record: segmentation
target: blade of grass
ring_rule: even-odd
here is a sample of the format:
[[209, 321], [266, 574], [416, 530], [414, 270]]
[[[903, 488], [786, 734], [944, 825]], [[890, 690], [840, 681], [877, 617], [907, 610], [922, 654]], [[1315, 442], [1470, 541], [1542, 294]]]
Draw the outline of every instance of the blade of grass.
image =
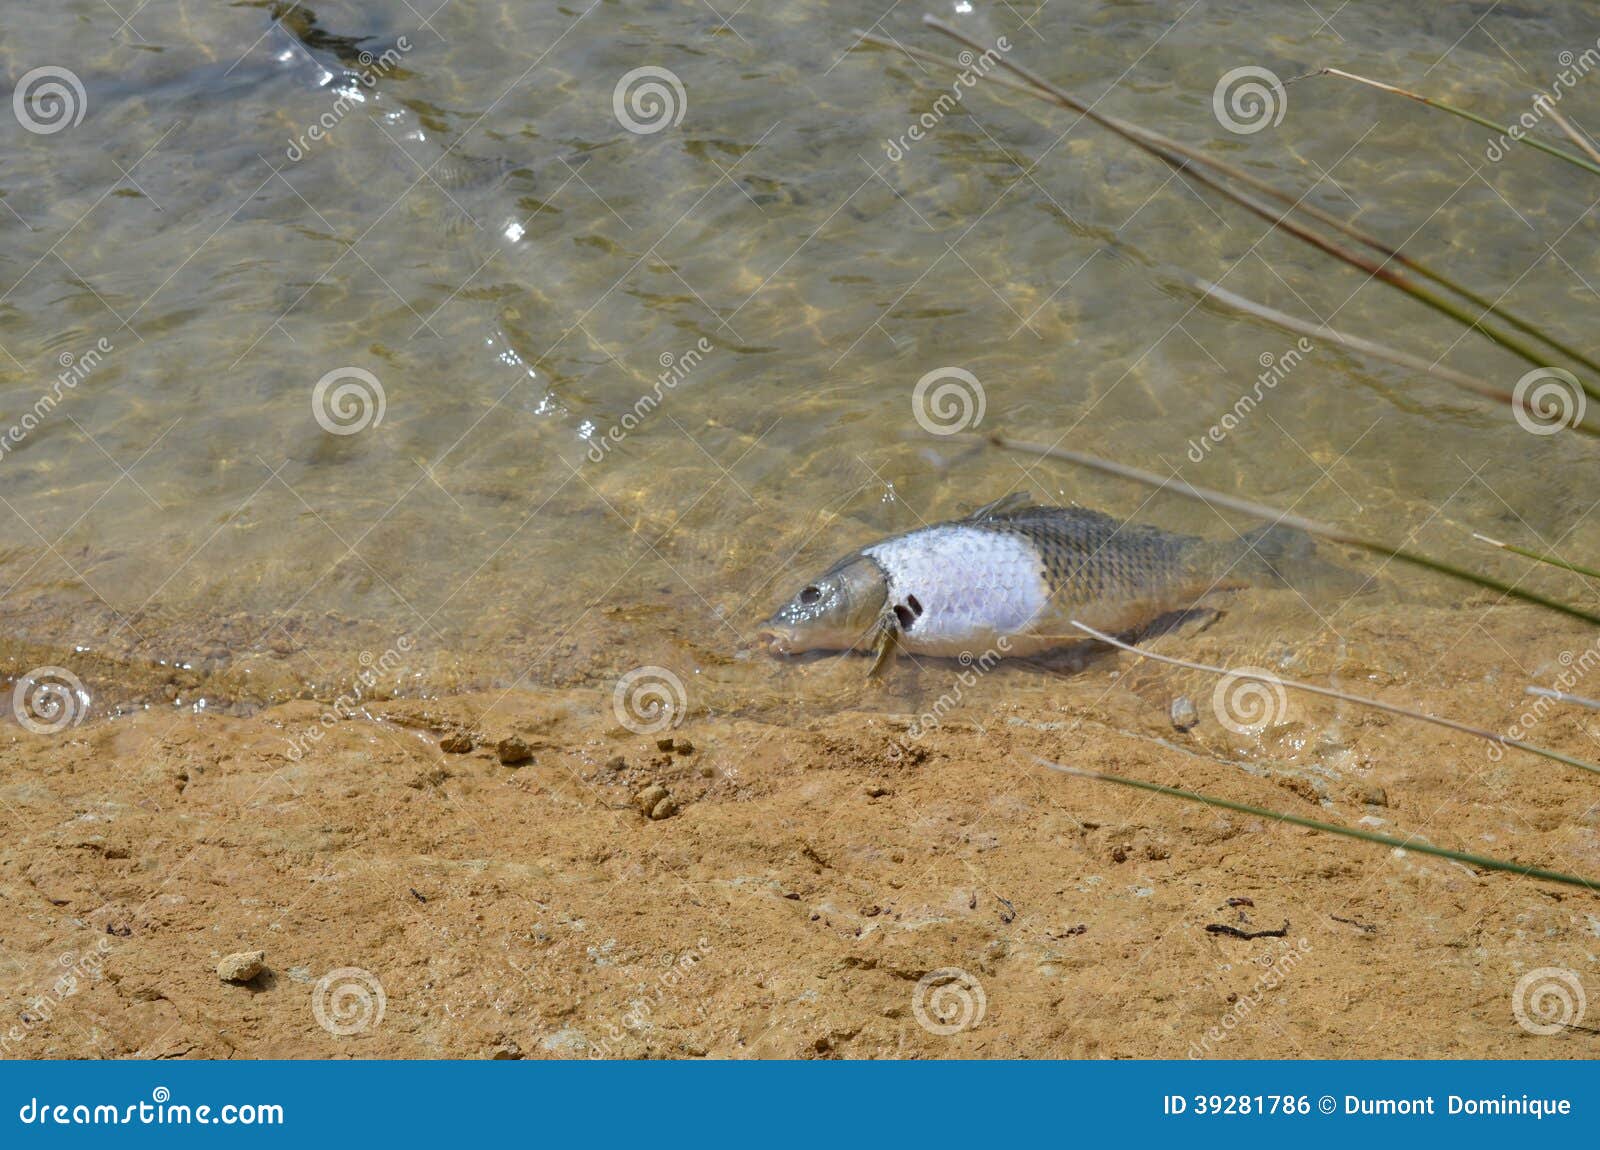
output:
[[1439, 726], [1473, 736], [1504, 747], [1511, 747], [1600, 775], [1600, 765], [1505, 736], [1492, 731], [1366, 697], [1351, 694], [1335, 689], [1247, 670], [1233, 670], [1159, 654], [1115, 638], [1075, 620], [1070, 620], [1071, 625], [1101, 641], [1125, 651], [1162, 663], [1206, 673], [1268, 683], [1359, 705]]
[[1474, 533], [1473, 538], [1498, 549], [1505, 550], [1547, 564], [1561, 568], [1592, 578], [1600, 579], [1600, 571], [1569, 562], [1556, 557], [1497, 540], [1479, 533]]
[[1443, 561], [1365, 537], [1324, 523], [1183, 481], [1057, 446], [1039, 444], [996, 435], [987, 441], [1003, 449], [1055, 458], [1139, 482], [1193, 499], [1292, 527], [1404, 563], [1446, 575], [1592, 624], [1600, 624], [1600, 615]]
[[[1474, 317], [1466, 309], [1389, 267], [1390, 260], [1374, 261], [1290, 220], [1290, 212], [1305, 208], [1297, 201], [1290, 209], [1278, 214], [1266, 203], [1229, 186], [1203, 172], [1172, 147], [1157, 142], [1153, 134], [1097, 112], [1093, 107], [1014, 61], [998, 57], [996, 63], [1031, 84], [1058, 103], [1144, 149], [1180, 173], [1214, 191], [1290, 235], [1399, 290], [1538, 367], [1549, 367], [1546, 358], [1512, 335], [1484, 323], [1482, 315]], [[982, 53], [990, 50], [979, 41], [933, 16], [924, 16], [924, 24]], [[1600, 398], [1600, 388], [1580, 378], [1580, 386], [1593, 397]]]
[[[1549, 334], [1485, 296], [1449, 278], [1393, 246], [1326, 211], [1212, 155], [1135, 124], [1106, 115], [1103, 122], [1123, 134], [1137, 136], [1154, 145], [1168, 149], [1185, 158], [1219, 172], [1337, 230], [1403, 266], [1449, 290], [1600, 376], [1600, 362]], [[873, 33], [859, 32], [859, 39], [912, 57], [959, 71], [961, 64]], [[1035, 87], [989, 73], [983, 80], [1052, 104], [1061, 104], [1059, 97]]]
[[1182, 800], [1386, 846], [1405, 851], [1431, 855], [1462, 863], [1470, 867], [1516, 874], [1545, 881], [1574, 886], [1600, 893], [1600, 883], [1569, 874], [1442, 848], [1411, 838], [1402, 839], [1369, 831], [1324, 822], [1119, 775], [1073, 767], [1035, 755], [1038, 764], [1064, 774], [1141, 790]]
[[1303, 79], [1324, 75], [1339, 77], [1404, 97], [1475, 123], [1511, 140], [1531, 147], [1589, 171], [1600, 176], [1600, 163], [1595, 163], [1524, 133], [1519, 136], [1512, 134], [1512, 129], [1497, 124], [1491, 120], [1442, 101], [1393, 85], [1334, 68], [1324, 68], [1297, 79]]

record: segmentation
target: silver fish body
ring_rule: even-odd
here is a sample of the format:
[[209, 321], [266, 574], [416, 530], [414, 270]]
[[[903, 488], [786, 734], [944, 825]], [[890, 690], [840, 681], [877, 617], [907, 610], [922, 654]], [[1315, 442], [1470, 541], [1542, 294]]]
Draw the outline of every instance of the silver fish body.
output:
[[1084, 508], [1035, 506], [1014, 498], [977, 511], [971, 516], [886, 539], [845, 557], [802, 590], [767, 622], [765, 632], [774, 651], [873, 649], [888, 639], [909, 653], [948, 657], [1033, 654], [1084, 638], [1072, 620], [1112, 633], [1127, 632], [1168, 613], [1189, 608], [1209, 592], [1277, 579], [1272, 561], [1309, 547], [1309, 539], [1283, 529], [1265, 529], [1227, 545], [1124, 521]]

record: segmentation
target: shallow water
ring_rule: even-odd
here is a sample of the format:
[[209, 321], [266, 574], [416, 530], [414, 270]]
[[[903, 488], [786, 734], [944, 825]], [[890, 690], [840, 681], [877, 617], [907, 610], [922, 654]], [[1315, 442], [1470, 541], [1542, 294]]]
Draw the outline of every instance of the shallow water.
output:
[[[1526, 567], [1473, 544], [1473, 530], [1589, 560], [1600, 553], [1584, 440], [1526, 433], [1505, 409], [1386, 365], [1319, 346], [1217, 443], [1193, 448], [1295, 338], [1196, 301], [1164, 271], [1174, 265], [1283, 308], [1513, 386], [1527, 365], [1217, 201], [1078, 117], [1000, 89], [975, 90], [908, 146], [890, 148], [950, 90], [946, 78], [901, 55], [858, 45], [858, 26], [951, 55], [910, 9], [855, 3], [720, 6], [644, 2], [540, 5], [451, 0], [425, 24], [408, 5], [320, 2], [275, 24], [271, 4], [148, 3], [124, 25], [98, 0], [0, 8], [0, 57], [13, 84], [41, 65], [68, 68], [83, 84], [82, 120], [45, 135], [0, 116], [0, 409], [11, 422], [60, 395], [0, 456], [0, 560], [9, 671], [51, 662], [79, 671], [98, 703], [236, 707], [341, 683], [372, 662], [398, 693], [610, 681], [636, 665], [664, 665], [719, 707], [779, 698], [809, 675], [748, 650], [754, 626], [808, 571], [877, 536], [949, 517], [1014, 489], [1220, 538], [1230, 525], [1208, 509], [1101, 476], [979, 449], [923, 429], [912, 396], [926, 372], [960, 367], [982, 387], [981, 429], [1051, 441], [1287, 507], [1506, 574]], [[972, 4], [941, 13], [1112, 112], [1205, 147], [1385, 236], [1587, 348], [1600, 261], [1593, 237], [1594, 182], [1533, 153], [1490, 163], [1487, 132], [1397, 98], [1323, 78], [1289, 85], [1280, 123], [1243, 135], [1219, 125], [1211, 95], [1223, 73], [1253, 64], [1286, 78], [1325, 64], [1394, 80], [1509, 120], [1595, 39], [1594, 5], [1465, 3], [1338, 10], [1327, 23], [1304, 3], [1092, 4]], [[1258, 645], [1333, 641], [1362, 602], [1285, 603], [1262, 615]], [[673, 122], [639, 133], [620, 122], [613, 89], [644, 66], [671, 70]], [[335, 435], [315, 418], [317, 381], [347, 368], [371, 405], [322, 410]], [[1384, 595], [1448, 604], [1461, 589], [1389, 570]], [[1588, 75], [1561, 104], [1570, 120], [1600, 124], [1600, 79]]]

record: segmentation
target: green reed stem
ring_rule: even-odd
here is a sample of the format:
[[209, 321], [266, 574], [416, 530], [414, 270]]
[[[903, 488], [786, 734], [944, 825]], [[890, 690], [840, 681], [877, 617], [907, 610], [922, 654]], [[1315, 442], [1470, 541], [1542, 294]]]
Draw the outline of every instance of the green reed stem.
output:
[[[1485, 323], [1458, 304], [1426, 288], [1388, 266], [1391, 260], [1373, 261], [1288, 219], [1291, 211], [1313, 214], [1297, 199], [1282, 214], [1258, 199], [1237, 190], [1196, 169], [1196, 162], [1222, 172], [1226, 168], [1203, 160], [1192, 161], [1198, 153], [1132, 124], [1097, 112], [1093, 107], [1020, 64], [1002, 57], [995, 62], [1027, 82], [1047, 97], [1152, 154], [1179, 173], [1185, 175], [1296, 238], [1401, 291], [1536, 366], [1548, 367], [1547, 359], [1518, 338]], [[982, 53], [989, 50], [984, 44], [935, 17], [924, 16], [924, 24]], [[1483, 307], [1482, 297], [1459, 288], [1433, 272], [1429, 277]], [[1600, 388], [1582, 379], [1579, 385], [1590, 395], [1600, 400]], [[1542, 333], [1538, 338], [1550, 346], [1566, 348]], [[1315, 213], [1312, 218], [1326, 217], [1326, 213]], [[1527, 328], [1526, 320], [1516, 325]]]
[[1600, 165], [1525, 133], [1520, 138], [1511, 134], [1512, 129], [1498, 124], [1486, 118], [1439, 100], [1396, 86], [1334, 68], [1322, 68], [1310, 76], [1329, 75], [1346, 79], [1401, 96], [1470, 121], [1506, 137], [1513, 142], [1522, 143], [1586, 170], [1600, 176]]
[[[1352, 238], [1423, 277], [1437, 283], [1600, 376], [1600, 362], [1556, 338], [1487, 297], [1446, 276], [1362, 229], [1293, 195], [1248, 172], [1207, 153], [1127, 121], [1105, 115], [1104, 122], [1125, 135], [1139, 136], [1154, 146], [1166, 148], [1187, 159], [1213, 169]], [[859, 33], [860, 40], [897, 51], [918, 60], [956, 69], [960, 66], [933, 53], [869, 33]], [[1062, 102], [1054, 93], [991, 74], [983, 80], [1053, 104]], [[1550, 108], [1549, 114], [1560, 123], [1558, 115]]]
[[1537, 561], [1583, 575], [1591, 578], [1600, 579], [1600, 571], [1563, 560], [1555, 556], [1538, 552], [1515, 545], [1506, 543], [1475, 532], [1473, 538], [1501, 550], [1505, 550]]
[[1504, 872], [1561, 884], [1581, 887], [1600, 894], [1600, 883], [1569, 874], [1437, 847], [1410, 837], [1402, 839], [1369, 831], [1333, 824], [1123, 776], [1073, 767], [1035, 756], [1036, 762], [1060, 773], [1137, 789], [1215, 808], [1219, 808], [1402, 850], [1436, 856], [1482, 869]]
[[1001, 436], [991, 436], [988, 441], [1000, 448], [1059, 459], [1138, 482], [1190, 498], [1303, 530], [1309, 533], [1437, 573], [1444, 574], [1515, 599], [1534, 604], [1589, 623], [1600, 625], [1600, 615], [1437, 559], [1354, 534], [1343, 529], [1259, 503], [1194, 485], [1172, 476], [1165, 476], [1053, 445], [1044, 445]]

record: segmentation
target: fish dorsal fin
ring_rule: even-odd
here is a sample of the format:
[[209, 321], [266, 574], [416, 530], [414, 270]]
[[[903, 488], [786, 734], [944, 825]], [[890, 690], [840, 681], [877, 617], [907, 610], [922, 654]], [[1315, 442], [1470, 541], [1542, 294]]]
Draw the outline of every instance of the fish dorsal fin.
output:
[[963, 522], [973, 522], [1013, 515], [1037, 506], [1027, 492], [1013, 492], [978, 508], [965, 517]]

